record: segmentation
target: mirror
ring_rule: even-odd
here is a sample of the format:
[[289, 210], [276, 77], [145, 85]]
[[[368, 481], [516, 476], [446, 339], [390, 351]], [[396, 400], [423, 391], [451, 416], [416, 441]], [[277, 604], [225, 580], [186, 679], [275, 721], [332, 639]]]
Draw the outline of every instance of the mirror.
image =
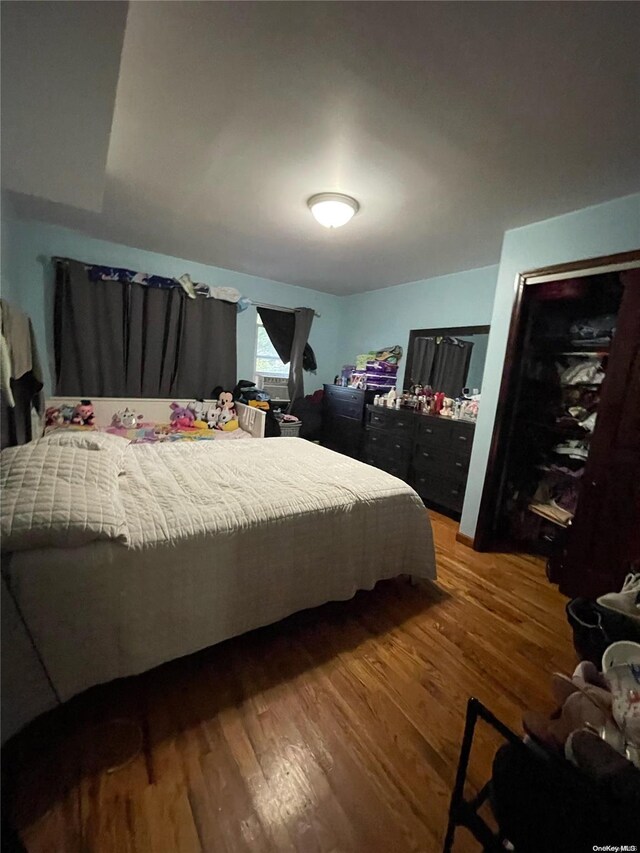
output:
[[463, 388], [468, 388], [472, 394], [474, 388], [481, 392], [490, 326], [472, 326], [470, 327], [456, 327], [417, 329], [410, 331], [403, 388], [407, 392], [414, 384], [430, 385], [434, 391], [443, 391], [447, 396], [455, 398], [461, 395]]

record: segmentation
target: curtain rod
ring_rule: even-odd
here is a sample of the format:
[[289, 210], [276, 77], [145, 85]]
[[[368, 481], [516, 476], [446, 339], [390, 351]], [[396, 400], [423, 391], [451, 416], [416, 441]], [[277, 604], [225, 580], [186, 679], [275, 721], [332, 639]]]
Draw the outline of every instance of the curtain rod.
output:
[[[263, 308], [275, 310], [284, 312], [289, 313], [295, 313], [297, 309], [280, 306], [258, 302], [252, 302], [253, 306], [257, 308]], [[318, 312], [314, 311], [314, 316], [317, 317], [322, 317]]]

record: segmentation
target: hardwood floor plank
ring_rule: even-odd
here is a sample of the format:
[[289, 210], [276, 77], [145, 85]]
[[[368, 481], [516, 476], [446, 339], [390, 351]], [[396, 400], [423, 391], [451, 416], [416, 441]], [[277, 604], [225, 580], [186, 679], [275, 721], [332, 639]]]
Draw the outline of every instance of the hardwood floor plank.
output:
[[[442, 843], [468, 697], [475, 695], [517, 731], [523, 709], [551, 710], [549, 682], [553, 670], [570, 671], [575, 662], [562, 597], [546, 580], [542, 560], [515, 554], [478, 554], [456, 540], [457, 524], [431, 512], [439, 572], [438, 584], [411, 586], [405, 578], [384, 582], [346, 602], [330, 603], [133, 678], [95, 688], [31, 725], [7, 746], [10, 815], [29, 853], [363, 853], [438, 853]], [[143, 748], [117, 771], [108, 773], [110, 756], [126, 754], [125, 744], [111, 743], [103, 724], [120, 717], [140, 722]], [[468, 791], [475, 792], [485, 783], [499, 739], [487, 727], [479, 726], [468, 776]], [[455, 853], [478, 851], [479, 845], [462, 829], [456, 835]]]

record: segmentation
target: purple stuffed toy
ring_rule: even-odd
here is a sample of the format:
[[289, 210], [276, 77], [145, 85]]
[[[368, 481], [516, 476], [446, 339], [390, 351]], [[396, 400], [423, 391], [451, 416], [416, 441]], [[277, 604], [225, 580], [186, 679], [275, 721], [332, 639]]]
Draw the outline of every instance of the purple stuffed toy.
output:
[[170, 404], [172, 411], [170, 418], [171, 424], [174, 429], [188, 429], [193, 427], [193, 423], [195, 418], [194, 413], [191, 409], [181, 406], [176, 401]]

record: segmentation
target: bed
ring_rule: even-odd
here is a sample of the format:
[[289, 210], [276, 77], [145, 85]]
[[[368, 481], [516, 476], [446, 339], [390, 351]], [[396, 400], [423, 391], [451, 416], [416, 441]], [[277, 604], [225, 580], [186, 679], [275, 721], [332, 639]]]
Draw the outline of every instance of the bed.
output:
[[382, 471], [298, 438], [138, 444], [107, 436], [116, 445], [90, 450], [75, 443], [51, 444], [46, 438], [1, 453], [5, 499], [2, 510], [3, 538], [12, 551], [3, 568], [3, 581], [11, 590], [2, 619], [15, 634], [5, 646], [3, 674], [3, 739], [57, 701], [30, 643], [32, 639], [57, 695], [63, 701], [95, 684], [134, 674], [330, 600], [348, 600], [358, 589], [371, 589], [379, 580], [405, 573], [424, 579], [436, 578], [430, 520], [418, 495], [403, 482]]

